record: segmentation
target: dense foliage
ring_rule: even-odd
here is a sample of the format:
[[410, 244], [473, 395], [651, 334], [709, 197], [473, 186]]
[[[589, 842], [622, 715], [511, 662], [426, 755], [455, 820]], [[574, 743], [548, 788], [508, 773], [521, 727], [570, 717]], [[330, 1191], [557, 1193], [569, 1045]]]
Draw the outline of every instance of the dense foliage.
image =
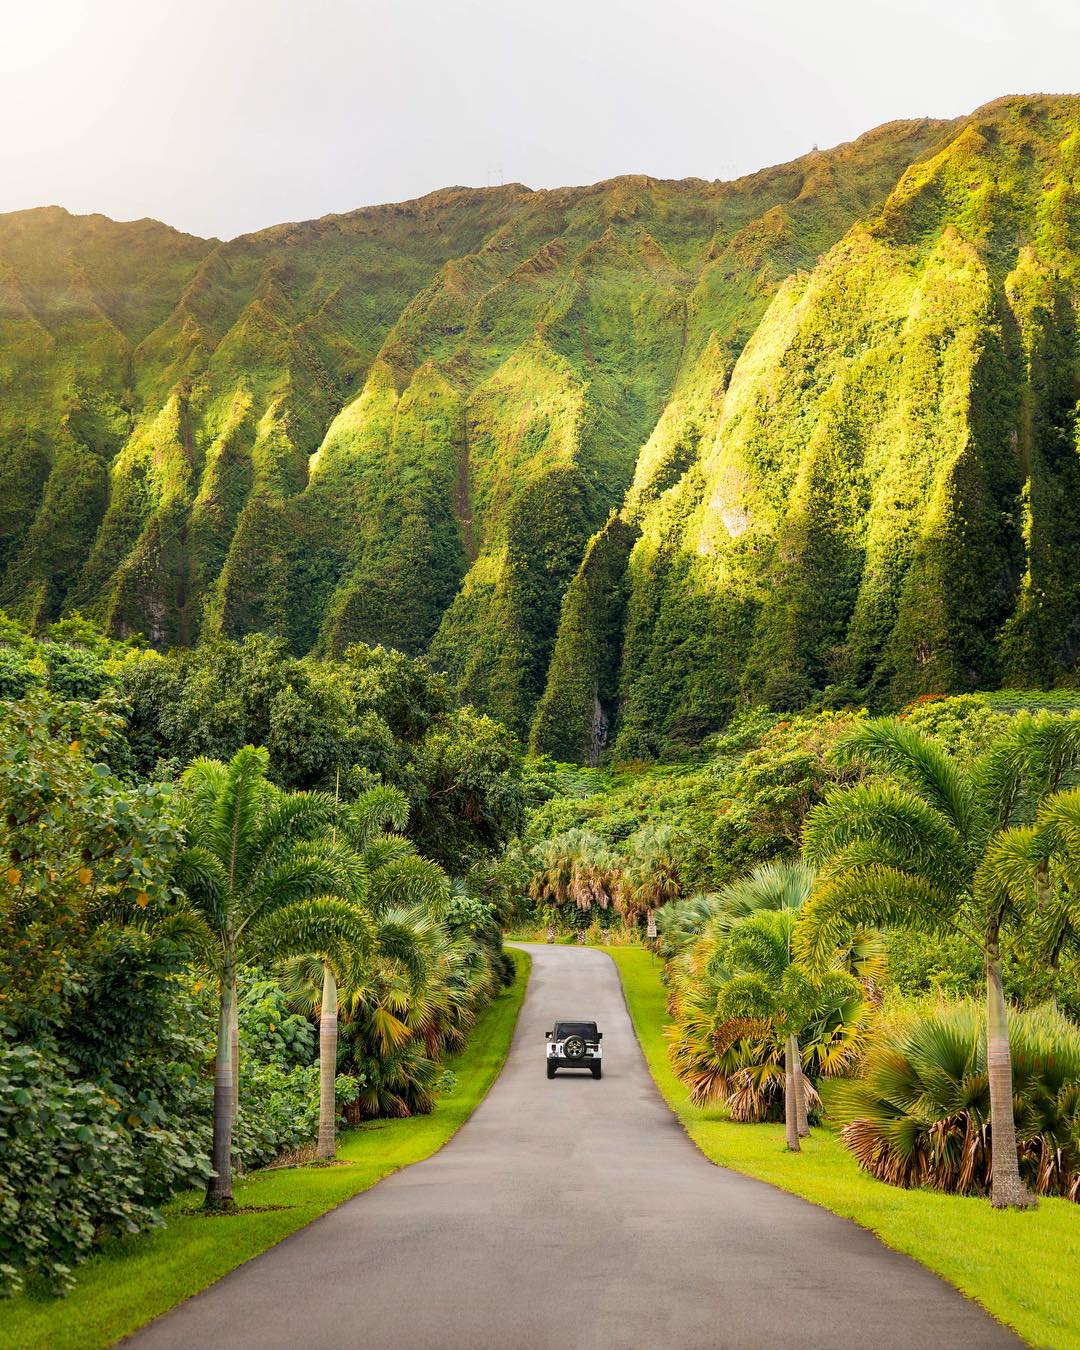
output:
[[[862, 1074], [836, 1095], [844, 1140], [870, 1173], [897, 1186], [927, 1186], [959, 1194], [990, 1193], [991, 1127], [983, 1010], [968, 1001], [921, 1014], [909, 1013], [882, 1028], [869, 1053]], [[1010, 1027], [1017, 1138], [1022, 1178], [1033, 1193], [1080, 1199], [1080, 1029], [1046, 1007], [1013, 1014]]]
[[[477, 1013], [509, 977], [499, 929], [517, 875], [499, 854], [519, 818], [524, 794], [519, 751], [502, 727], [454, 704], [441, 680], [399, 653], [353, 648], [341, 663], [297, 662], [280, 644], [259, 637], [169, 657], [110, 640], [82, 621], [62, 620], [36, 638], [4, 619], [0, 631], [0, 807], [4, 824], [0, 887], [0, 1291], [11, 1292], [30, 1279], [61, 1292], [96, 1242], [160, 1223], [162, 1205], [176, 1191], [312, 1149], [334, 1119], [431, 1110], [440, 1087], [442, 1055], [461, 1048]], [[336, 963], [349, 980], [340, 1057], [330, 1065], [328, 1100], [319, 1050], [327, 1018], [316, 1000], [296, 1001], [282, 960], [290, 955]], [[430, 837], [455, 869], [454, 881], [421, 850]]]
[[769, 863], [711, 895], [667, 905], [658, 918], [668, 953], [669, 1007], [673, 1017], [670, 1054], [673, 1067], [696, 1103], [722, 1102], [735, 1120], [754, 1121], [786, 1118], [788, 1052], [798, 1057], [799, 1074], [807, 1076], [805, 1112], [812, 1119], [818, 1099], [814, 1080], [852, 1067], [862, 1053], [883, 964], [874, 935], [859, 934], [835, 952], [825, 969], [813, 970], [792, 957], [792, 941], [797, 914], [812, 892], [814, 871], [796, 863]]
[[83, 702], [112, 694], [113, 735], [98, 753], [126, 779], [156, 781], [173, 778], [196, 757], [227, 759], [247, 744], [266, 748], [271, 779], [286, 790], [325, 790], [346, 801], [376, 782], [392, 785], [404, 792], [408, 807], [408, 831], [422, 852], [457, 871], [498, 854], [520, 827], [525, 801], [519, 748], [505, 728], [457, 702], [444, 678], [398, 651], [352, 646], [340, 660], [296, 659], [283, 641], [254, 634], [240, 643], [218, 638], [192, 650], [177, 649], [164, 657], [130, 642], [110, 641], [85, 620], [62, 620], [33, 637], [24, 627], [0, 613], [0, 698], [18, 699], [36, 690]]
[[0, 219], [0, 266], [6, 278], [0, 419], [0, 601], [37, 625], [83, 609], [118, 634], [142, 633], [156, 647], [261, 631], [284, 639], [293, 653], [341, 654], [355, 641], [429, 654], [462, 695], [549, 754], [594, 761], [613, 742], [624, 760], [697, 744], [749, 700], [790, 711], [819, 696], [827, 706], [898, 705], [920, 692], [1075, 682], [1078, 591], [1067, 561], [1077, 549], [1075, 163], [1079, 106], [1075, 97], [1016, 97], [952, 122], [894, 122], [854, 141], [729, 183], [622, 178], [588, 188], [445, 190], [418, 201], [265, 231], [226, 243], [191, 238], [149, 221], [124, 224], [47, 209]]
[[803, 820], [829, 786], [851, 780], [854, 771], [832, 762], [828, 750], [852, 724], [852, 715], [831, 713], [780, 715], [756, 708], [735, 721], [726, 732], [709, 739], [700, 758], [653, 767], [637, 764], [616, 771], [579, 769], [534, 761], [529, 768], [535, 803], [527, 829], [529, 838], [545, 839], [569, 829], [586, 829], [617, 852], [640, 830], [664, 824], [678, 853], [682, 892], [714, 889], [755, 864], [798, 851]]
[[[996, 1093], [997, 1143], [1008, 1150], [1014, 1083], [1018, 1172], [994, 1203], [1027, 1203], [1026, 1182], [1037, 1192], [1077, 1196], [1071, 1161], [1076, 1075], [1067, 1051], [1080, 1016], [1080, 718], [1074, 694], [1004, 694], [920, 698], [894, 719], [870, 719], [863, 710], [783, 715], [755, 709], [710, 740], [694, 760], [615, 771], [533, 761], [528, 776], [532, 930], [572, 933], [601, 895], [614, 902], [643, 941], [643, 909], [629, 901], [648, 841], [663, 838], [671, 863], [658, 871], [674, 883], [656, 917], [668, 994], [672, 1064], [696, 1104], [715, 1103], [735, 1121], [786, 1119], [790, 1149], [821, 1108], [815, 1089], [830, 1072], [875, 1092], [874, 1077], [897, 1063], [894, 1027], [919, 1020], [932, 999], [966, 1059], [970, 1090], [982, 1093], [970, 1119], [946, 1121], [914, 1086], [885, 1148], [881, 1111], [866, 1109], [866, 1128], [883, 1158], [901, 1136], [911, 1148], [912, 1170], [893, 1157], [866, 1165], [888, 1179], [980, 1191], [990, 1187], [990, 1096]], [[919, 1170], [943, 1139], [941, 1166], [955, 1162], [955, 1135], [978, 1140], [962, 1184]], [[1045, 1056], [1060, 1055], [1060, 1073], [1037, 1055], [1009, 1068], [1007, 1045], [1020, 1046], [1036, 1022], [1045, 1032]], [[990, 1031], [970, 1019], [981, 993]], [[937, 1084], [952, 1102], [962, 1095], [942, 1080]], [[1012, 1035], [1017, 1008], [1028, 1017]], [[910, 1072], [935, 1072], [922, 1060]], [[984, 1069], [989, 1036], [992, 1073]]]

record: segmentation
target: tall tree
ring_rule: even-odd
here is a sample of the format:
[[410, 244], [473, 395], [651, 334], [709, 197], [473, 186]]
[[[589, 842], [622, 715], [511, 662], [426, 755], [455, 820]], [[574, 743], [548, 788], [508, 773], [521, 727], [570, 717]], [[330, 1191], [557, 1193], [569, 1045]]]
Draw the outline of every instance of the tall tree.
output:
[[351, 851], [330, 841], [334, 799], [319, 793], [284, 793], [267, 781], [267, 752], [246, 746], [227, 763], [198, 759], [182, 776], [181, 811], [189, 842], [180, 860], [177, 875], [186, 896], [183, 910], [170, 918], [174, 929], [183, 931], [218, 985], [219, 1007], [214, 1093], [213, 1172], [205, 1201], [210, 1208], [227, 1208], [233, 1204], [231, 1155], [234, 1120], [234, 1097], [231, 1025], [240, 962], [268, 963], [291, 954], [316, 950], [334, 953], [341, 962], [370, 943], [370, 925], [352, 902], [343, 898], [357, 882], [358, 866]]
[[629, 856], [619, 888], [619, 904], [625, 918], [632, 923], [645, 916], [648, 938], [656, 938], [655, 911], [680, 897], [683, 889], [680, 874], [680, 861], [674, 829], [667, 825], [648, 825], [636, 833], [629, 842]]
[[859, 726], [836, 747], [841, 760], [864, 762], [883, 776], [833, 793], [807, 817], [804, 846], [807, 858], [820, 868], [819, 885], [803, 913], [800, 935], [803, 952], [817, 961], [836, 948], [837, 932], [853, 922], [965, 931], [982, 949], [986, 974], [987, 1050], [993, 1154], [992, 1204], [996, 1207], [1027, 1207], [1036, 1203], [1021, 1182], [1017, 1156], [1007, 1012], [1002, 983], [1000, 942], [1004, 925], [1019, 914], [1012, 892], [999, 883], [990, 860], [1003, 832], [1057, 789], [1080, 756], [1080, 716], [1021, 715], [991, 748], [967, 764], [950, 757], [933, 741], [897, 719], [877, 719]]
[[370, 942], [362, 949], [355, 946], [344, 950], [338, 945], [297, 956], [287, 965], [282, 978], [293, 1002], [319, 1015], [320, 1099], [317, 1157], [332, 1158], [336, 1152], [338, 1021], [342, 1003], [347, 1006], [363, 988], [375, 959], [398, 961], [418, 981], [427, 968], [425, 956], [429, 911], [443, 912], [449, 884], [438, 866], [418, 857], [410, 841], [388, 831], [404, 829], [408, 819], [408, 801], [397, 788], [382, 786], [367, 790], [349, 804], [335, 804], [332, 840], [344, 842], [357, 855], [348, 897], [369, 924]]
[[621, 880], [619, 859], [598, 836], [587, 830], [574, 828], [539, 844], [532, 853], [532, 869], [528, 887], [530, 896], [544, 904], [556, 907], [571, 905], [578, 925], [578, 942], [584, 942], [587, 917], [594, 908], [607, 909], [617, 895]]

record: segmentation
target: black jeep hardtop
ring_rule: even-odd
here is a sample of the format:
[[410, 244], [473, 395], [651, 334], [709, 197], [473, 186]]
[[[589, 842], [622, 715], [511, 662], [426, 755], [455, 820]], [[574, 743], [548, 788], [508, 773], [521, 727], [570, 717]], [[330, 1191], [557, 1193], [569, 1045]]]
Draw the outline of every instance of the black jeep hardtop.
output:
[[554, 1040], [563, 1041], [572, 1036], [580, 1036], [588, 1042], [595, 1042], [598, 1038], [597, 1024], [593, 1021], [560, 1021], [555, 1023], [554, 1030]]

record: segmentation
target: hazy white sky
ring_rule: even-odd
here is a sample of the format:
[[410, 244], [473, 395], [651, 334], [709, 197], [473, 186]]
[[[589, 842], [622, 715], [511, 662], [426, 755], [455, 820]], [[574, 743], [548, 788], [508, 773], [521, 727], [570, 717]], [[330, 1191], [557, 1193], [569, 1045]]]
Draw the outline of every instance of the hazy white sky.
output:
[[52, 203], [127, 219], [150, 215], [196, 233], [225, 237], [278, 222], [412, 197], [444, 185], [520, 181], [535, 187], [594, 181], [628, 171], [671, 177], [728, 178], [838, 142], [895, 117], [960, 115], [1005, 92], [1080, 92], [1080, 0], [651, 0], [81, 0], [0, 0], [0, 211]]

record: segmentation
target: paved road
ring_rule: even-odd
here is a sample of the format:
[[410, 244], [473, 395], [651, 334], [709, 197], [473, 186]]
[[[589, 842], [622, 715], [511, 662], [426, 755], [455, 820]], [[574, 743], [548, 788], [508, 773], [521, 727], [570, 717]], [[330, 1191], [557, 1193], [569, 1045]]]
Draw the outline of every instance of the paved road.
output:
[[[305, 1345], [330, 1350], [698, 1350], [717, 1347], [782, 1347], [874, 1350], [1014, 1346], [1020, 1344], [979, 1309], [916, 1264], [884, 1248], [870, 1234], [797, 1198], [711, 1165], [693, 1146], [655, 1091], [626, 1013], [615, 967], [604, 954], [582, 948], [532, 946], [533, 973], [506, 1068], [473, 1117], [440, 1153], [389, 1178], [228, 1276], [133, 1339], [140, 1350], [290, 1350]], [[562, 1073], [550, 1083], [544, 1073], [544, 1032], [556, 1017], [596, 1019], [604, 1032], [605, 1072], [600, 1083], [583, 1073]]]

